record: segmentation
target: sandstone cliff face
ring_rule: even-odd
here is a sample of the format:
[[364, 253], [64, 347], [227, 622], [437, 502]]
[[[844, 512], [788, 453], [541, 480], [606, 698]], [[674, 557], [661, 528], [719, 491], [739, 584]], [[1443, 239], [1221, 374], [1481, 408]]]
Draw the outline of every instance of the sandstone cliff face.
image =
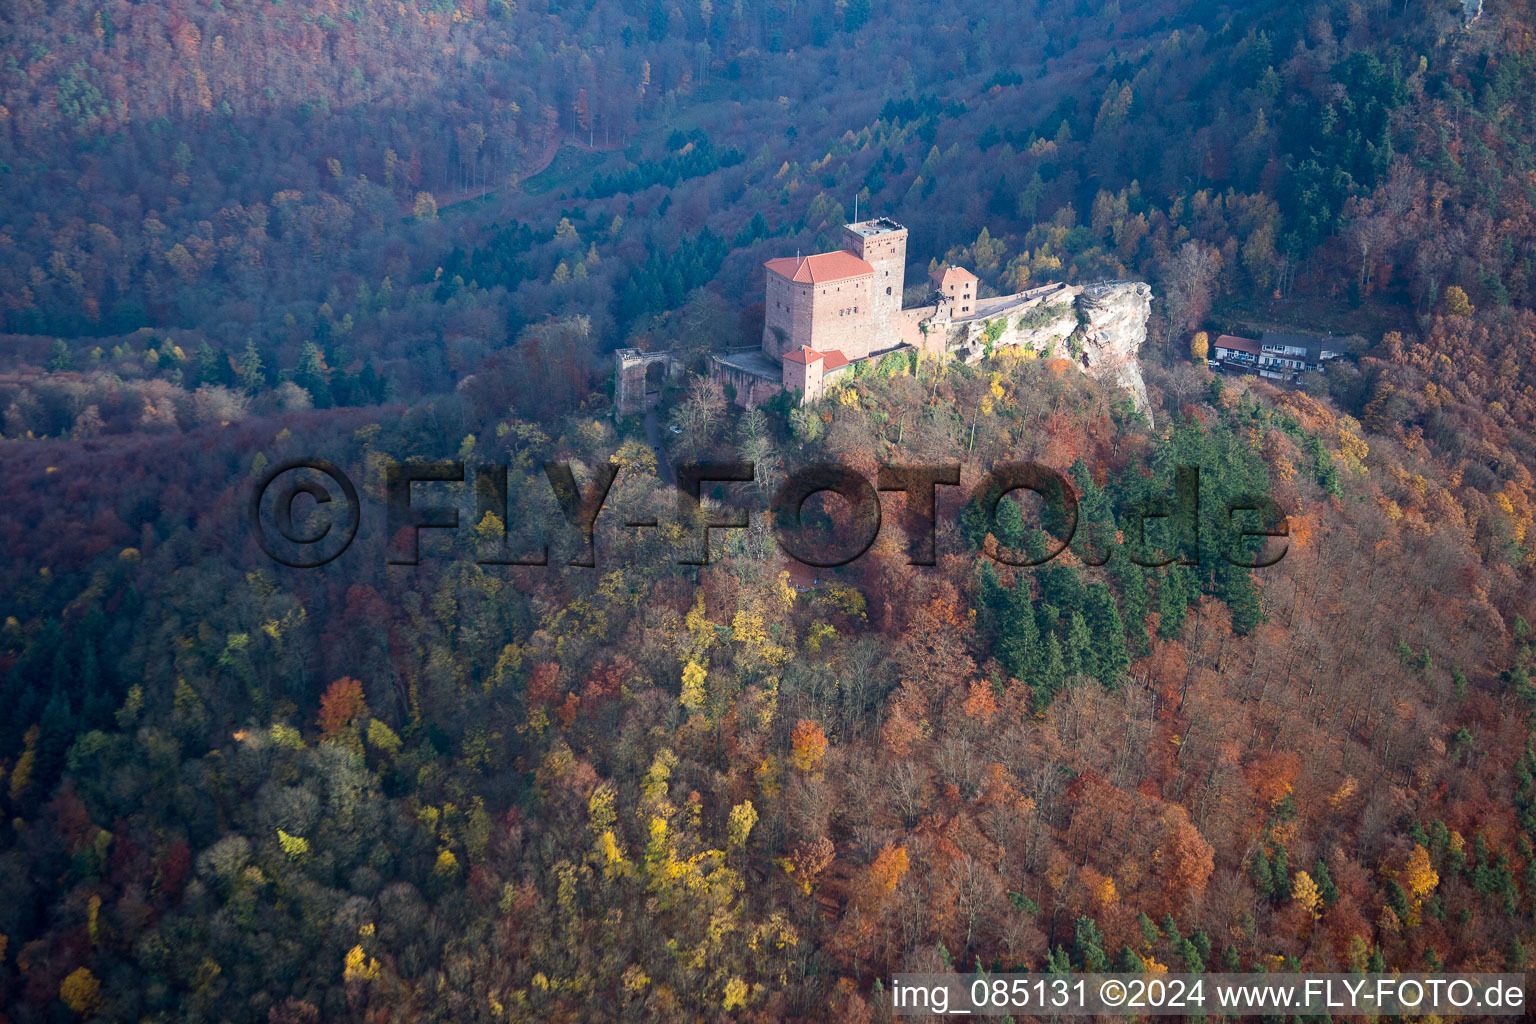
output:
[[1084, 329], [1084, 363], [1086, 371], [1101, 379], [1111, 381], [1131, 392], [1137, 409], [1151, 421], [1152, 415], [1145, 384], [1139, 370], [1138, 352], [1146, 337], [1152, 297], [1150, 286], [1143, 282], [1110, 282], [1086, 287], [1076, 300], [1077, 307], [1087, 320]]
[[1137, 409], [1150, 420], [1152, 416], [1145, 385], [1139, 370], [1138, 351], [1145, 339], [1151, 300], [1151, 287], [1143, 282], [1120, 281], [1083, 286], [1065, 286], [1024, 307], [1022, 314], [1015, 308], [994, 316], [982, 316], [945, 327], [952, 332], [949, 344], [955, 355], [971, 365], [980, 361], [989, 349], [1017, 346], [1071, 360], [1084, 372], [1130, 391]]

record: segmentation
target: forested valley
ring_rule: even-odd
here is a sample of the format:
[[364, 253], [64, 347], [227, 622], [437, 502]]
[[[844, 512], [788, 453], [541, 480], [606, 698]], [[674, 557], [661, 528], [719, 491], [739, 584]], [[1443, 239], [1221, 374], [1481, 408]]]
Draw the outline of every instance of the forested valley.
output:
[[[1536, 637], [1536, 378], [1536, 14], [1528, 3], [1333, 2], [1302, 5], [838, 2], [159, 0], [15, 0], [0, 11], [0, 644], [0, 1021], [885, 1021], [892, 971], [1523, 971], [1536, 949]], [[988, 296], [1051, 281], [1147, 280], [1157, 298], [1141, 358], [1153, 416], [1067, 361], [999, 353], [976, 366], [896, 356], [862, 369], [819, 405], [740, 410], [703, 375], [707, 352], [759, 341], [764, 259], [833, 248], [855, 206], [909, 227], [909, 283], [946, 261], [971, 267]], [[695, 542], [638, 417], [615, 418], [611, 351], [670, 349], [686, 367], [665, 394], [664, 460], [751, 460], [759, 474], [706, 496], [757, 508], [796, 467], [833, 460], [874, 481], [880, 464], [961, 462], [965, 488], [940, 489], [936, 566], [911, 565], [895, 494], [871, 551], [808, 582], [759, 514], [745, 530], [717, 530], [710, 565], [679, 564]], [[268, 466], [317, 456], [346, 469], [362, 493], [363, 528], [345, 555], [317, 570], [277, 565], [252, 540], [246, 504]], [[507, 467], [509, 506], [424, 533], [419, 566], [395, 565], [383, 510], [389, 464], [415, 458]], [[1350, 355], [1291, 388], [1208, 372], [1189, 339], [1297, 325], [1346, 337]], [[1071, 480], [1081, 526], [1060, 556], [1029, 569], [992, 555], [1054, 549], [1059, 525], [1011, 498], [990, 518], [970, 490], [990, 466], [1027, 458]], [[575, 567], [543, 463], [619, 471], [597, 527], [594, 568]], [[1200, 540], [1153, 534], [1195, 564], [1139, 565], [1137, 508], [1172, 491], [1181, 465], [1202, 470]], [[1224, 500], [1256, 494], [1290, 513], [1284, 559], [1263, 569], [1232, 566]], [[487, 547], [536, 547], [539, 523], [555, 523], [550, 566], [486, 565]], [[812, 516], [836, 529], [847, 511], [828, 500]]]

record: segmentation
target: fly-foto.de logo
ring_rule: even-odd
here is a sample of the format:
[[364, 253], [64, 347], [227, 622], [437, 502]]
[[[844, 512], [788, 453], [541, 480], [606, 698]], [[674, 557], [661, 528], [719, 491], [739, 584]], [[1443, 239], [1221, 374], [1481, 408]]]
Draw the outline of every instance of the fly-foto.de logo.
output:
[[[996, 464], [970, 489], [962, 508], [966, 529], [990, 559], [1019, 568], [1046, 564], [1078, 540], [1074, 553], [1087, 564], [1104, 564], [1117, 546], [1139, 566], [1195, 565], [1214, 556], [1246, 569], [1279, 563], [1288, 549], [1289, 517], [1268, 494], [1225, 496], [1213, 510], [1203, 508], [1200, 467], [1177, 466], [1168, 493], [1147, 493], [1115, 509], [1114, 523], [1092, 522], [1080, 529], [1079, 497], [1071, 482], [1057, 470], [1032, 461]], [[474, 524], [496, 523], [495, 551], [475, 558], [484, 566], [598, 566], [596, 531], [621, 466], [605, 462], [583, 474], [583, 484], [571, 462], [544, 462], [541, 472], [558, 513], [523, 550], [510, 550], [508, 468], [485, 464], [468, 473], [462, 460], [391, 462], [385, 469], [385, 525], [390, 539], [389, 565], [419, 565], [422, 531], [457, 531], [467, 511]], [[936, 565], [941, 489], [961, 487], [960, 463], [881, 465], [873, 479], [845, 465], [818, 462], [792, 471], [766, 503], [773, 535], [786, 556], [812, 567], [838, 567], [856, 561], [871, 548], [883, 528], [882, 491], [904, 494], [899, 522], [911, 566]], [[312, 569], [333, 561], [350, 546], [358, 531], [362, 510], [357, 489], [345, 473], [325, 459], [299, 459], [272, 466], [255, 484], [248, 507], [251, 530], [260, 548], [280, 564]], [[748, 529], [754, 488], [735, 487], [758, 479], [752, 462], [694, 462], [678, 466], [674, 526], [677, 564], [708, 565], [711, 531]], [[1041, 526], [1019, 550], [1000, 542], [1019, 521], [1004, 510], [1003, 499], [1020, 491], [1036, 495]], [[837, 495], [843, 506], [835, 518], [806, 507], [816, 495]], [[626, 517], [621, 526], [637, 529], [662, 527], [662, 519]], [[552, 560], [550, 537], [565, 539], [568, 557]]]

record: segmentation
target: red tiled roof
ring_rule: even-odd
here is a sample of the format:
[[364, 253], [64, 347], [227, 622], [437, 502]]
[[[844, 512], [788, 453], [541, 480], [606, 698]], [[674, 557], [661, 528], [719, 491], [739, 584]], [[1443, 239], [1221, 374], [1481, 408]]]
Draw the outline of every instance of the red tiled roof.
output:
[[1213, 348], [1226, 349], [1255, 355], [1259, 355], [1261, 351], [1260, 343], [1255, 340], [1224, 334], [1216, 339]]
[[831, 252], [802, 257], [782, 257], [766, 261], [765, 266], [769, 271], [796, 283], [822, 283], [873, 274], [873, 267], [867, 262], [847, 250]]
[[785, 361], [805, 364], [809, 364], [823, 359], [823, 354], [805, 346], [782, 356]]
[[973, 282], [977, 280], [976, 276], [962, 267], [952, 266], [944, 271], [940, 282], [941, 286], [946, 288], [952, 283]]
[[849, 361], [840, 350], [831, 350], [824, 353], [825, 359], [823, 370], [827, 372], [840, 368], [849, 364]]

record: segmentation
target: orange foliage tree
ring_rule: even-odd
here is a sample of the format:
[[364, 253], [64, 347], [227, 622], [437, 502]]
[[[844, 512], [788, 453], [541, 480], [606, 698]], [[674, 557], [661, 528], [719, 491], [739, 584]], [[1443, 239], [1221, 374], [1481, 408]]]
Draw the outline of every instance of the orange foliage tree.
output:
[[361, 682], [350, 677], [342, 677], [331, 684], [322, 696], [320, 711], [317, 717], [317, 723], [324, 739], [332, 738], [349, 728], [356, 719], [366, 715], [368, 711]]

